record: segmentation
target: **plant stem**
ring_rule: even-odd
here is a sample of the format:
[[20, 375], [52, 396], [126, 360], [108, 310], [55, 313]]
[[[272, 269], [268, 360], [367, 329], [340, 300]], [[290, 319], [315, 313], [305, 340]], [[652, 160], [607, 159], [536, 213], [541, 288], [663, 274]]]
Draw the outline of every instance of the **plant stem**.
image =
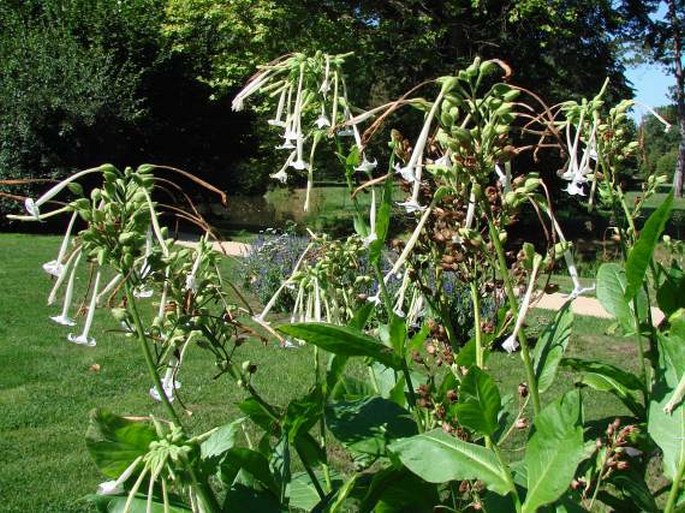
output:
[[478, 289], [475, 280], [470, 280], [470, 287], [474, 312], [474, 327], [475, 333], [476, 355], [476, 363], [477, 367], [482, 369], [484, 365], [482, 342], [481, 322], [480, 315], [480, 305]]
[[160, 397], [162, 403], [170, 416], [179, 427], [184, 431], [184, 428], [180, 418], [173, 407], [167, 396], [156, 368], [155, 363], [146, 338], [142, 321], [136, 305], [135, 298], [132, 291], [132, 286], [127, 280], [125, 283], [125, 291], [128, 307], [133, 319], [133, 321], [149, 374]]
[[496, 443], [494, 443], [490, 436], [485, 436], [486, 444], [494, 453], [504, 472], [503, 475], [508, 484], [512, 489], [511, 493], [517, 513], [520, 513], [522, 509], [521, 503], [517, 493], [515, 484], [510, 473], [509, 467], [503, 457], [499, 447]]
[[[491, 213], [486, 201], [480, 201], [484, 204], [487, 213], [489, 234], [491, 241], [496, 252], [500, 275], [503, 281], [512, 314], [515, 316], [518, 302], [511, 283], [505, 256], [498, 232], [491, 217]], [[534, 414], [536, 415], [541, 411], [541, 406], [538, 388], [526, 336], [524, 330], [520, 329], [518, 333], [518, 338], [521, 348], [521, 356], [523, 361], [529, 388], [532, 398]]]
[[685, 473], [685, 456], [681, 455], [680, 461], [669, 494], [664, 512], [667, 513], [672, 513], [675, 509], [680, 489], [680, 483], [683, 478], [683, 474]]

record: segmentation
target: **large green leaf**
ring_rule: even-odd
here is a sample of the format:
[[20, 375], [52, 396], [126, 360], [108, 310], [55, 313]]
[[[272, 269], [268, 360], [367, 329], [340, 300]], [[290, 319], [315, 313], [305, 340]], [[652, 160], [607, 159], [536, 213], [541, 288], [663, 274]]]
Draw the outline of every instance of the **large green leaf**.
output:
[[161, 497], [154, 498], [150, 503], [150, 509], [148, 509], [148, 501], [146, 496], [138, 493], [132, 500], [127, 511], [125, 507], [129, 496], [114, 496], [92, 495], [87, 497], [88, 500], [96, 505], [98, 511], [104, 513], [190, 513], [192, 510], [188, 507], [175, 500], [170, 499], [169, 504], [169, 508], [165, 509]]
[[285, 334], [305, 341], [332, 353], [347, 356], [354, 356], [369, 357], [391, 368], [400, 369], [402, 365], [401, 359], [391, 348], [379, 343], [373, 338], [361, 332], [348, 327], [322, 323], [296, 323], [278, 326], [278, 330]]
[[540, 393], [544, 392], [551, 386], [554, 381], [557, 369], [567, 347], [572, 332], [573, 314], [570, 307], [570, 302], [567, 302], [555, 316], [553, 322], [547, 325], [540, 336], [535, 348], [534, 361], [534, 366], [538, 387]]
[[232, 422], [220, 427], [208, 438], [201, 444], [201, 458], [206, 459], [217, 458], [223, 456], [225, 452], [235, 446], [236, 438], [240, 427], [245, 420], [243, 417]]
[[337, 440], [352, 451], [378, 457], [385, 456], [387, 444], [395, 439], [411, 436], [417, 433], [417, 428], [408, 411], [402, 408], [392, 401], [379, 397], [373, 397], [355, 401], [343, 401], [331, 404], [326, 409], [327, 425]]
[[638, 417], [644, 417], [645, 411], [638, 398], [644, 387], [642, 381], [635, 375], [622, 369], [612, 365], [594, 361], [589, 361], [573, 358], [566, 358], [561, 361], [563, 366], [582, 372], [579, 382], [596, 390], [611, 393], [617, 397]]
[[657, 381], [653, 388], [649, 409], [648, 430], [655, 443], [662, 449], [663, 456], [664, 473], [673, 480], [679, 464], [685, 459], [685, 405], [681, 403], [675, 407], [670, 414], [663, 410], [669, 402], [680, 380], [685, 373], [685, 340], [681, 337], [672, 333], [659, 337], [660, 353], [660, 367]]
[[406, 512], [419, 513], [431, 513], [435, 511], [435, 506], [440, 503], [437, 488], [434, 484], [426, 482], [404, 468], [398, 469], [389, 467], [375, 473], [359, 508], [359, 512], [390, 513], [402, 513]]
[[625, 273], [623, 269], [619, 264], [613, 263], [606, 263], [601, 265], [597, 274], [597, 298], [606, 311], [618, 320], [621, 326], [626, 333], [631, 333], [635, 331], [635, 323], [633, 319], [633, 313], [630, 302], [626, 297], [626, 292], [627, 286]]
[[685, 308], [685, 274], [682, 269], [675, 266], [667, 269], [662, 269], [664, 278], [663, 282], [659, 285], [656, 296], [658, 305], [667, 317], [669, 316], [680, 308]]
[[459, 401], [455, 409], [459, 423], [465, 427], [491, 437], [499, 428], [498, 417], [502, 407], [500, 394], [494, 381], [489, 375], [477, 367], [472, 367], [462, 381], [459, 391]]
[[394, 442], [387, 448], [395, 456], [411, 471], [426, 481], [433, 483], [443, 483], [454, 480], [475, 479], [481, 480], [487, 488], [501, 495], [514, 492], [513, 484], [508, 478], [508, 471], [498, 460], [495, 454], [491, 449], [471, 443], [466, 442], [447, 434], [441, 428], [432, 431]]
[[[288, 504], [290, 508], [294, 508], [306, 511], [311, 511], [322, 501], [308, 473], [303, 471], [293, 475], [287, 493], [289, 499]], [[329, 473], [332, 489], [336, 490], [342, 485], [343, 481], [339, 474], [334, 470], [330, 468]], [[321, 483], [325, 482], [325, 477], [323, 473], [318, 470], [314, 472], [319, 482]]]
[[641, 232], [638, 240], [630, 251], [626, 264], [626, 271], [627, 285], [625, 296], [627, 300], [633, 299], [642, 286], [645, 274], [652, 257], [655, 248], [670, 216], [671, 209], [673, 204], [673, 192], [671, 192], [661, 204], [650, 216], [647, 220]]
[[533, 433], [527, 444], [525, 460], [527, 472], [527, 496], [522, 508], [523, 513], [532, 513], [542, 506], [553, 502], [560, 497], [568, 487], [575, 474], [576, 468], [585, 456], [583, 437], [580, 394], [576, 389], [564, 395], [561, 399], [550, 404], [536, 416], [533, 426]]
[[376, 239], [369, 245], [369, 261], [373, 264], [379, 260], [384, 249], [392, 212], [392, 199], [394, 188], [392, 180], [386, 180], [381, 204], [378, 209], [375, 229]]
[[255, 480], [277, 497], [280, 495], [280, 489], [274, 477], [271, 472], [269, 462], [263, 454], [248, 448], [234, 447], [226, 452], [226, 455], [221, 465], [221, 478], [228, 488], [235, 484], [236, 479], [241, 472], [249, 474], [253, 479], [246, 482], [244, 480], [242, 484], [251, 484]]
[[117, 478], [138, 456], [146, 455], [151, 442], [158, 439], [154, 428], [149, 422], [133, 420], [118, 416], [104, 409], [92, 410], [90, 417], [89, 424], [86, 434], [86, 444], [90, 453], [101, 472], [108, 477]]

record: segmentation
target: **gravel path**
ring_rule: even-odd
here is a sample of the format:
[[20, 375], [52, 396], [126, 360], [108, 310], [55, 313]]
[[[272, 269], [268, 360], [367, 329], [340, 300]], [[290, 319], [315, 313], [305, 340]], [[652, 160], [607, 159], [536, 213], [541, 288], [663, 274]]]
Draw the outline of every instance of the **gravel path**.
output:
[[[591, 297], [579, 296], [572, 303], [572, 310], [575, 314], [603, 318], [613, 318], [602, 306], [596, 298]], [[561, 309], [567, 299], [567, 294], [556, 292], [551, 294], [544, 294], [542, 298], [534, 306], [538, 308], [557, 311]], [[664, 314], [658, 308], [652, 307], [652, 319], [654, 323], [658, 325], [664, 318]]]

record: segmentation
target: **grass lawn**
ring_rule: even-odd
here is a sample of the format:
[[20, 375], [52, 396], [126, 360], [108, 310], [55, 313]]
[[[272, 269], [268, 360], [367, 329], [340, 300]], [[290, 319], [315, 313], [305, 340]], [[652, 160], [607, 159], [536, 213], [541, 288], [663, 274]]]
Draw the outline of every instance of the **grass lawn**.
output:
[[[62, 305], [46, 306], [46, 299], [52, 281], [39, 265], [55, 257], [60, 238], [1, 234], [0, 239], [0, 365], [0, 512], [65, 512], [91, 511], [81, 497], [93, 492], [102, 480], [85, 447], [84, 436], [89, 410], [104, 406], [119, 414], [154, 415], [165, 416], [160, 406], [149, 398], [150, 381], [144, 371], [142, 357], [134, 341], [111, 331], [117, 326], [104, 310], [97, 315], [93, 333], [97, 337], [98, 347], [88, 348], [67, 343], [66, 336], [69, 330], [53, 323], [48, 317], [60, 311]], [[228, 422], [239, 416], [235, 405], [244, 395], [225, 377], [213, 381], [215, 369], [211, 356], [198, 350], [188, 350], [186, 363], [180, 373], [182, 399], [192, 413], [187, 424], [199, 430]], [[249, 359], [259, 364], [254, 385], [268, 398], [283, 404], [290, 398], [304, 393], [312, 382], [312, 348], [288, 351], [249, 342], [240, 348], [239, 360]], [[582, 318], [577, 320], [570, 348], [571, 355], [587, 358], [597, 357], [621, 366], [633, 366], [637, 363], [635, 346], [631, 341], [603, 335], [608, 325], [606, 321]], [[488, 361], [504, 396], [516, 393], [517, 384], [525, 379], [519, 356], [494, 353]], [[586, 417], [595, 419], [617, 410], [616, 402], [605, 395], [586, 394]], [[573, 384], [573, 377], [563, 372], [558, 387], [542, 397], [547, 402]], [[524, 434], [511, 437], [510, 458], [517, 458]], [[536, 312], [530, 318], [531, 330], [539, 323], [548, 322], [550, 315]], [[91, 369], [94, 363], [100, 364], [99, 372]]]

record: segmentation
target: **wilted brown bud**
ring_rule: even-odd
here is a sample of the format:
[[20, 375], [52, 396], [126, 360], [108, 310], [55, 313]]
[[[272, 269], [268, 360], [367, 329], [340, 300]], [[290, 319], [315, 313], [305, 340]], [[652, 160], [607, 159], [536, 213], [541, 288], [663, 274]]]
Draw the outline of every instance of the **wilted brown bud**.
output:
[[446, 392], [446, 397], [450, 402], [454, 402], [458, 400], [458, 396], [457, 392], [453, 389], [451, 389]]
[[527, 419], [523, 418], [520, 418], [516, 420], [515, 424], [515, 428], [518, 429], [526, 429], [529, 425]]
[[524, 383], [520, 383], [518, 386], [518, 391], [519, 397], [523, 398], [524, 399], [528, 396], [529, 392], [528, 384]]

